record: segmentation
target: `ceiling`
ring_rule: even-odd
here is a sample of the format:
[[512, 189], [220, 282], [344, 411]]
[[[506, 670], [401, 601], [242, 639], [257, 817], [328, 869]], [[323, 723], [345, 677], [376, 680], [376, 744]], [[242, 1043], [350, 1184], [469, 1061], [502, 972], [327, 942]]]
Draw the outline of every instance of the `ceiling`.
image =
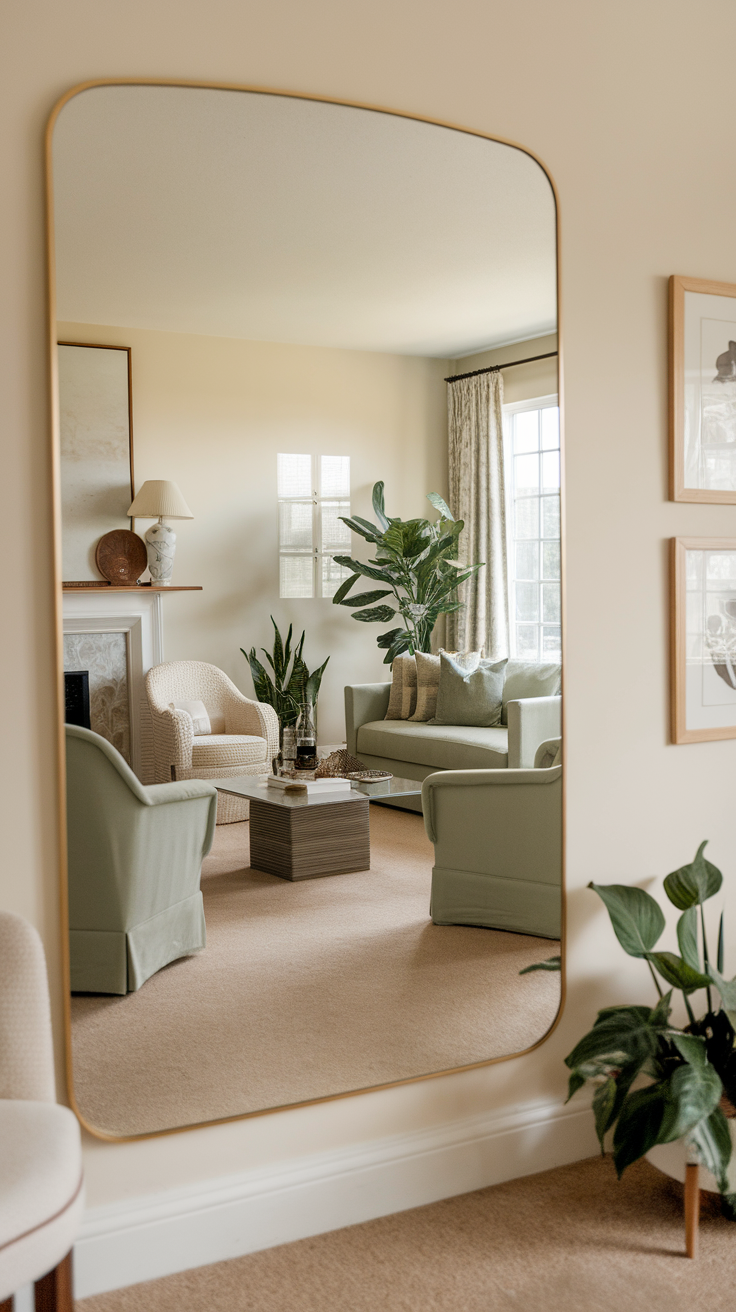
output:
[[449, 358], [556, 330], [555, 212], [552, 191], [543, 170], [523, 151], [453, 130], [377, 112], [258, 93], [134, 86], [93, 88], [73, 98], [61, 112], [53, 139], [58, 318], [66, 321]]

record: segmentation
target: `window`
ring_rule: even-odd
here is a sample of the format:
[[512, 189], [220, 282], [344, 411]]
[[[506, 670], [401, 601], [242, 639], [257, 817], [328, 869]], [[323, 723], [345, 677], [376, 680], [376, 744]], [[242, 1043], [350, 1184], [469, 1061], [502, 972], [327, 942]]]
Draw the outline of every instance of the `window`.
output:
[[511, 656], [532, 661], [561, 661], [560, 534], [560, 459], [559, 412], [556, 395], [504, 407], [505, 474], [506, 478], [510, 640]]
[[350, 458], [343, 456], [319, 456], [280, 453], [277, 457], [277, 483], [278, 487], [280, 598], [331, 598], [350, 571], [335, 563], [333, 555], [350, 553], [351, 531], [340, 520], [341, 516], [350, 516]]

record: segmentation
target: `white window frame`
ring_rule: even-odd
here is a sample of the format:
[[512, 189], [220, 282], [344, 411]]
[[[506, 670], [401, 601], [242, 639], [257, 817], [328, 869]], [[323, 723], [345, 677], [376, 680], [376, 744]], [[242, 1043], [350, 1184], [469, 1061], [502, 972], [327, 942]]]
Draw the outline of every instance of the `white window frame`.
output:
[[[503, 406], [505, 496], [506, 502], [507, 578], [509, 610], [509, 638], [510, 654], [511, 658], [517, 657], [516, 640], [515, 584], [515, 539], [514, 535], [515, 507], [513, 464], [514, 459], [512, 425], [510, 421], [513, 415], [523, 412], [555, 408], [559, 409], [559, 395], [554, 393], [522, 401], [508, 403]], [[537, 632], [537, 660], [542, 663], [560, 658], [544, 653], [542, 643], [542, 632], [544, 625], [542, 617], [542, 542], [556, 539], [542, 539], [540, 522], [538, 542], [538, 583], [540, 594], [539, 600], [538, 621], [527, 621], [535, 625]], [[562, 577], [560, 569], [559, 587], [561, 600]], [[561, 510], [560, 506], [560, 543], [561, 548]], [[562, 638], [560, 617], [560, 652]], [[539, 499], [544, 494], [540, 486]]]
[[[348, 544], [339, 552], [325, 550], [323, 542], [323, 504], [341, 501], [346, 507], [346, 518], [351, 516], [351, 485], [349, 473], [348, 496], [321, 495], [321, 463], [324, 453], [310, 455], [311, 460], [311, 497], [303, 496], [286, 497], [278, 495], [278, 481], [277, 486], [277, 504], [279, 511], [279, 541], [278, 545], [279, 565], [279, 596], [288, 599], [300, 600], [319, 599], [331, 599], [334, 593], [323, 593], [322, 574], [322, 562], [324, 557], [332, 558], [337, 554], [350, 554], [352, 545]], [[312, 511], [312, 545], [308, 548], [291, 548], [283, 546], [280, 539], [280, 508], [282, 504], [304, 504], [311, 499]], [[281, 558], [286, 557], [310, 557], [312, 561], [312, 590], [308, 597], [291, 597], [281, 591]], [[279, 455], [309, 455], [305, 452], [283, 452]], [[350, 571], [342, 567], [342, 576], [346, 578]], [[348, 460], [350, 470], [350, 456], [342, 456]]]

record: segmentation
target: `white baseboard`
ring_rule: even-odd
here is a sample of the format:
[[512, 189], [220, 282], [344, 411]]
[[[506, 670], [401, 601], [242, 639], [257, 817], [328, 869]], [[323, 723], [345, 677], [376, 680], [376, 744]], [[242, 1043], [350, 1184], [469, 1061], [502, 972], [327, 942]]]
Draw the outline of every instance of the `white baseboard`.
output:
[[589, 1105], [576, 1101], [573, 1105], [537, 1104], [501, 1115], [483, 1115], [361, 1146], [303, 1158], [274, 1169], [259, 1169], [141, 1199], [88, 1210], [75, 1250], [75, 1297], [80, 1298], [238, 1256], [421, 1205], [568, 1163], [595, 1154], [597, 1147]]

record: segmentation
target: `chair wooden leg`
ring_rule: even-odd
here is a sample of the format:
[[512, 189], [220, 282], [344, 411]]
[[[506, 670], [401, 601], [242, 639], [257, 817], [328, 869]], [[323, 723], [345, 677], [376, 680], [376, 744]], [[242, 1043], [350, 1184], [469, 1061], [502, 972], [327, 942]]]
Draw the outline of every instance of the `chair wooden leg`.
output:
[[73, 1312], [73, 1302], [72, 1255], [71, 1250], [54, 1269], [35, 1283], [35, 1312]]
[[685, 1209], [686, 1253], [688, 1258], [693, 1259], [697, 1256], [700, 1209], [699, 1164], [686, 1164], [685, 1194], [684, 1192]]
[[14, 1302], [13, 1295], [9, 1299], [3, 1300], [0, 1304], [0, 1312], [13, 1312]]

